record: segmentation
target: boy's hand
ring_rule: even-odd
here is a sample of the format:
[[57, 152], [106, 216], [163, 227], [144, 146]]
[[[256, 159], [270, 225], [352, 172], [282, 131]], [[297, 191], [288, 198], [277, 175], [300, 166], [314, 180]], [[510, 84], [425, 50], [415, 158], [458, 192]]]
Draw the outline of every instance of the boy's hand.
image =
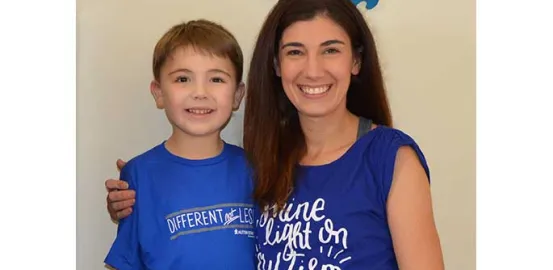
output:
[[[133, 206], [135, 202], [135, 190], [128, 190], [128, 183], [124, 181], [124, 179], [119, 180], [117, 179], [109, 179], [105, 181], [105, 186], [108, 192], [106, 197], [108, 214], [109, 213], [112, 220], [116, 222], [121, 219], [126, 217], [131, 214]], [[118, 159], [116, 163], [119, 171], [126, 165], [125, 161]]]

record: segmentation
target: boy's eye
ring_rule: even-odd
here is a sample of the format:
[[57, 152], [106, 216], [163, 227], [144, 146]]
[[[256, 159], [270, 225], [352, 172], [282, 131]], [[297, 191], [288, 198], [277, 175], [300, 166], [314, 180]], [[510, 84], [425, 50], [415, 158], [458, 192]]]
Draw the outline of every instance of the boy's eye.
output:
[[217, 77], [215, 77], [211, 79], [212, 82], [217, 83], [225, 83], [225, 80], [223, 78]]
[[181, 83], [187, 82], [190, 80], [186, 77], [178, 76], [180, 77], [177, 77], [175, 81]]

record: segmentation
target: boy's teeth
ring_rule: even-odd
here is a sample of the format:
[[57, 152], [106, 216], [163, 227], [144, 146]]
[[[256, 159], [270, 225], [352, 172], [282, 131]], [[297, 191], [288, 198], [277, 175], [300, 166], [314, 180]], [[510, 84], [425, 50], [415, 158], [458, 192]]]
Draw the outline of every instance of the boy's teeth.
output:
[[212, 110], [200, 109], [189, 109], [188, 111], [195, 114], [206, 114], [211, 113]]
[[329, 90], [330, 87], [329, 86], [319, 87], [307, 87], [303, 86], [299, 88], [304, 92], [308, 94], [320, 94], [325, 92]]

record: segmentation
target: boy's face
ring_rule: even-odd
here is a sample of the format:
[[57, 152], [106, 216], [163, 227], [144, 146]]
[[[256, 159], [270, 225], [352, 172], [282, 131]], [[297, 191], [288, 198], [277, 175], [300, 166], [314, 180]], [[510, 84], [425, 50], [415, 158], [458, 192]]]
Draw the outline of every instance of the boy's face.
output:
[[196, 136], [209, 135], [220, 131], [231, 115], [232, 111], [238, 109], [244, 94], [244, 84], [237, 85], [236, 73], [230, 60], [226, 58], [222, 58], [198, 51], [190, 47], [184, 47], [176, 50], [166, 61], [160, 71], [159, 81], [151, 81], [151, 92], [156, 102], [157, 107], [165, 110], [168, 119], [174, 127], [189, 135]]

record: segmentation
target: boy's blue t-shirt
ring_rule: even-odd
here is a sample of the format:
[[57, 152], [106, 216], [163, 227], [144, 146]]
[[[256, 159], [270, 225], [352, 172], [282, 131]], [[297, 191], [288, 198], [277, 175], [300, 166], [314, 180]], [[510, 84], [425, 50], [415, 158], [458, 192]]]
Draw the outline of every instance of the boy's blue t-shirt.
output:
[[121, 173], [121, 179], [128, 181], [130, 188], [136, 191], [136, 203], [130, 216], [121, 220], [118, 227], [117, 236], [104, 262], [118, 269], [255, 269], [254, 209], [252, 195], [253, 188], [251, 174], [243, 149], [226, 143], [221, 154], [212, 158], [201, 160], [190, 160], [179, 157], [169, 152], [163, 143], [129, 161]]
[[395, 160], [398, 149], [402, 146], [410, 146], [415, 150], [427, 174], [429, 170], [422, 152], [412, 138], [397, 129], [379, 126], [361, 137], [341, 158], [326, 165], [318, 166], [299, 166], [297, 183], [284, 210], [276, 216], [267, 212], [261, 213], [256, 211], [258, 264], [257, 269], [269, 270], [280, 269], [300, 269], [355, 270], [376, 269], [381, 270], [398, 269], [391, 236], [387, 220], [386, 203], [392, 182]]

